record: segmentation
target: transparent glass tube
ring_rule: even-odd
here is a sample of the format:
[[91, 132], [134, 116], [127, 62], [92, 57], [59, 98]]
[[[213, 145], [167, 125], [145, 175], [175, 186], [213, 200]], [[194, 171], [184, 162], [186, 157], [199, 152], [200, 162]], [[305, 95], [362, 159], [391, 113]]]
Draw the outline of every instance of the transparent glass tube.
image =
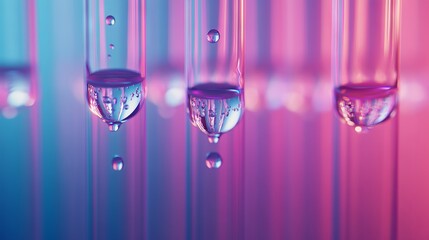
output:
[[88, 105], [92, 113], [89, 123], [89, 144], [88, 155], [90, 207], [90, 220], [91, 224], [89, 234], [91, 239], [146, 239], [145, 214], [146, 194], [146, 147], [145, 112], [139, 110], [144, 108], [146, 94], [145, 77], [145, 0], [86, 0], [86, 80]]
[[352, 0], [333, 0], [333, 19], [332, 72], [334, 81], [336, 102], [338, 112], [348, 125], [353, 126], [358, 132], [376, 125], [388, 119], [395, 108], [397, 100], [398, 73], [399, 35], [400, 0], [373, 1], [369, 0], [356, 1]]
[[[0, 200], [1, 222], [5, 224], [0, 231], [0, 238], [23, 239], [41, 239], [43, 224], [41, 196], [41, 168], [42, 164], [40, 156], [40, 130], [38, 95], [38, 89], [39, 79], [38, 72], [36, 0], [18, 0], [14, 1], [0, 1], [0, 30], [1, 34], [0, 43], [0, 124], [2, 131], [0, 138], [0, 144], [2, 151], [2, 160], [13, 159], [13, 161], [3, 161], [3, 167], [0, 171], [0, 191], [2, 195]], [[29, 151], [21, 151], [25, 148]], [[25, 228], [29, 231], [21, 231]]]
[[[336, 108], [344, 124], [339, 124], [334, 135], [335, 140], [334, 175], [334, 196], [333, 200], [334, 216], [334, 239], [396, 239], [397, 233], [397, 194], [398, 130], [398, 119], [394, 117], [397, 111], [397, 90], [399, 73], [398, 66], [400, 0], [386, 0], [380, 1], [362, 0], [333, 0], [333, 27], [332, 66], [335, 89]], [[368, 130], [385, 121], [385, 123], [369, 131]]]
[[145, 81], [145, 25], [144, 18], [145, 0], [129, 0], [125, 1], [117, 0], [86, 0], [86, 77], [88, 89], [88, 102], [90, 110], [97, 116], [107, 123], [111, 131], [117, 131], [120, 125], [135, 115], [139, 110], [146, 95]]
[[230, 1], [186, 0], [186, 60], [185, 73], [188, 89], [188, 106], [191, 122], [209, 137], [209, 141], [216, 143], [222, 134], [231, 130], [238, 122], [244, 108], [244, 99], [243, 95], [244, 81], [243, 35], [244, 25], [244, 0]]

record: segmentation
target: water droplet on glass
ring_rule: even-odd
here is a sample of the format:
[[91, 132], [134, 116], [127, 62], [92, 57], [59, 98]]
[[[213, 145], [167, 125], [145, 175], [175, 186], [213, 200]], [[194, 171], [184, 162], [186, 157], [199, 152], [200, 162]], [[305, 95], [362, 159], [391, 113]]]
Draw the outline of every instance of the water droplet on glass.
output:
[[112, 103], [111, 102], [111, 101], [110, 97], [106, 96], [104, 96], [103, 99], [103, 103], [108, 104]]
[[127, 110], [129, 109], [129, 106], [128, 105], [124, 105], [124, 109]]
[[109, 54], [107, 56], [109, 60], [111, 58], [111, 54]]
[[121, 124], [119, 123], [112, 123], [114, 124], [109, 124], [109, 131], [114, 132], [118, 131], [119, 128]]
[[106, 17], [105, 21], [107, 25], [114, 25], [115, 23], [115, 18], [111, 15], [110, 15]]
[[220, 168], [222, 164], [222, 160], [220, 155], [216, 152], [211, 152], [207, 154], [205, 162], [207, 167], [207, 168], [211, 169], [215, 168], [216, 169]]
[[218, 143], [220, 135], [221, 134], [217, 134], [213, 135], [209, 135], [208, 137], [208, 141], [211, 143], [216, 143], [214, 144]]
[[123, 97], [122, 98], [122, 102], [125, 103], [127, 102], [127, 97], [125, 96]]
[[115, 47], [114, 44], [110, 44], [109, 46], [111, 50], [112, 48], [112, 51]]
[[122, 158], [118, 156], [115, 156], [112, 160], [112, 166], [113, 170], [117, 171], [121, 171], [123, 169], [124, 163]]
[[207, 34], [207, 41], [211, 43], [216, 43], [218, 42], [220, 38], [220, 34], [219, 34], [218, 30], [214, 29], [211, 29]]

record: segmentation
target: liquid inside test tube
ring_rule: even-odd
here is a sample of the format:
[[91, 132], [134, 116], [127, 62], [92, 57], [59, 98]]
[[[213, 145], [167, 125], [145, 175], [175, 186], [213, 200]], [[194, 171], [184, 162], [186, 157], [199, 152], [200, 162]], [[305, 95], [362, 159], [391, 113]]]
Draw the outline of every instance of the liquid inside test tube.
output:
[[[88, 7], [86, 57], [86, 70], [87, 98], [89, 110], [107, 124], [108, 129], [113, 132], [118, 131], [121, 125], [130, 119], [138, 113], [145, 99], [146, 91], [144, 59], [144, 45], [141, 40], [143, 36], [143, 26], [141, 22], [142, 13], [129, 15], [126, 12], [131, 9], [136, 10], [143, 7], [143, 1], [139, 0], [115, 1], [109, 2], [104, 10], [104, 14], [100, 14], [99, 8], [104, 1], [98, 0], [87, 0]], [[118, 11], [125, 8], [127, 11]]]
[[[187, 75], [188, 95], [187, 105], [191, 123], [207, 136], [210, 143], [218, 143], [222, 135], [232, 130], [239, 123], [244, 111], [244, 78], [242, 73], [244, 72], [243, 23], [242, 9], [245, 2], [241, 1], [224, 2], [200, 0], [187, 0], [190, 6], [202, 4], [203, 8], [190, 8], [187, 14], [187, 46], [186, 50], [187, 58], [186, 71]], [[221, 9], [215, 14], [210, 13], [210, 9]]]
[[233, 129], [239, 121], [243, 112], [243, 91], [237, 88], [232, 85], [226, 84], [207, 83], [197, 85], [192, 88], [188, 89], [188, 107], [192, 125], [197, 127], [208, 136], [209, 142], [213, 143], [217, 143], [221, 135]]

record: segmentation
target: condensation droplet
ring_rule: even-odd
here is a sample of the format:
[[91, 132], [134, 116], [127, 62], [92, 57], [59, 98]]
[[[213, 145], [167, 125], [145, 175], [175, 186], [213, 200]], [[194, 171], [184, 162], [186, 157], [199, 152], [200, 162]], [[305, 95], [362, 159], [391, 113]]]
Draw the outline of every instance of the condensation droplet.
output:
[[107, 56], [109, 60], [111, 58], [111, 54], [109, 54]]
[[222, 160], [220, 155], [216, 152], [211, 152], [207, 154], [206, 158], [205, 163], [207, 167], [207, 168], [212, 169], [216, 169], [220, 168], [222, 164]]
[[207, 41], [211, 43], [217, 43], [219, 41], [220, 37], [220, 33], [215, 29], [211, 29], [207, 34]]
[[108, 15], [110, 16], [107, 16], [105, 20], [106, 24], [111, 26], [114, 25], [116, 20], [115, 19], [112, 15]]
[[113, 170], [117, 171], [121, 171], [123, 169], [124, 163], [122, 158], [118, 156], [114, 156], [112, 160], [112, 166]]
[[115, 48], [114, 44], [110, 44], [109, 47], [109, 48], [113, 50]]

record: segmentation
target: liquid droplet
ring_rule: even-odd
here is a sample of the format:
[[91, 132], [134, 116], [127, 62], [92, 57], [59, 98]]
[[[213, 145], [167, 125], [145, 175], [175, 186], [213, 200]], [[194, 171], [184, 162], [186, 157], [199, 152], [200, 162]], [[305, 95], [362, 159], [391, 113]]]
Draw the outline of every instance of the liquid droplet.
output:
[[211, 29], [207, 34], [207, 41], [211, 43], [217, 43], [219, 41], [220, 37], [220, 33], [215, 29]]
[[111, 58], [111, 54], [109, 54], [107, 56], [109, 60]]
[[118, 156], [115, 156], [112, 160], [112, 166], [113, 170], [117, 171], [121, 171], [123, 169], [124, 163], [122, 158]]
[[109, 124], [109, 131], [114, 132], [118, 131], [119, 128], [121, 124], [119, 123], [112, 123], [114, 124]]
[[205, 163], [207, 167], [207, 168], [212, 169], [216, 169], [220, 168], [222, 164], [222, 160], [220, 155], [216, 152], [211, 152], [207, 154], [206, 158]]
[[112, 48], [112, 51], [115, 47], [114, 44], [110, 44], [109, 46], [111, 50]]
[[124, 109], [127, 110], [129, 109], [129, 106], [128, 105], [124, 105]]
[[110, 16], [107, 16], [105, 20], [106, 24], [111, 26], [115, 24], [115, 19], [112, 15], [108, 15]]
[[218, 134], [214, 135], [208, 136], [208, 141], [211, 143], [216, 143], [214, 144], [218, 143], [220, 135], [221, 134]]

